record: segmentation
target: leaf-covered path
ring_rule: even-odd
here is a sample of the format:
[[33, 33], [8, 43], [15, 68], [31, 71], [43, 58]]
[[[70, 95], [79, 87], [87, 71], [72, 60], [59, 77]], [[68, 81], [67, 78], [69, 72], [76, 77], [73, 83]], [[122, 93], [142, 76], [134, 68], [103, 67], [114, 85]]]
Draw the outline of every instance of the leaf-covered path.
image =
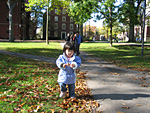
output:
[[88, 87], [92, 89], [92, 94], [93, 98], [99, 102], [100, 106], [97, 110], [101, 110], [105, 113], [150, 113], [150, 76], [148, 72], [144, 72], [136, 71], [128, 69], [121, 68], [114, 65], [103, 60], [90, 55], [86, 53], [81, 52], [82, 64], [81, 69], [82, 71], [86, 71], [86, 75], [89, 79], [87, 81]]

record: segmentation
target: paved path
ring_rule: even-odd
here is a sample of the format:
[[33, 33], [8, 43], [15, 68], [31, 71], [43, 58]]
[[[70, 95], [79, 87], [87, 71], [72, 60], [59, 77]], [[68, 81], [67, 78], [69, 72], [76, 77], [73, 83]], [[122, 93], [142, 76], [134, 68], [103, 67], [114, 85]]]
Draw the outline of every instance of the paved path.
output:
[[[92, 89], [92, 93], [95, 100], [96, 100], [100, 103], [100, 107], [96, 110], [98, 111], [102, 111], [105, 113], [150, 113], [150, 87], [141, 87], [141, 83], [142, 84], [150, 83], [150, 77], [147, 73], [135, 71], [127, 69], [120, 68], [103, 60], [100, 59], [82, 52], [80, 56], [82, 60], [82, 63], [81, 70], [87, 72], [87, 74], [86, 74], [90, 79], [87, 80], [88, 87]], [[0, 50], [0, 53], [8, 54], [26, 58], [30, 58], [36, 60], [48, 62], [53, 63], [55, 63], [56, 58], [42, 57], [34, 55], [29, 55], [12, 52], [8, 52], [6, 51]]]
[[34, 60], [47, 62], [51, 63], [55, 63], [56, 59], [56, 58], [47, 57], [34, 55], [23, 54], [14, 52], [9, 52], [4, 50], [0, 50], [0, 53], [6, 54], [10, 55], [15, 56], [26, 58], [33, 59]]
[[98, 58], [96, 58], [85, 53], [81, 52], [82, 63], [81, 70], [87, 72], [87, 74], [86, 74], [89, 78], [87, 81], [88, 87], [92, 89], [92, 94], [95, 100], [96, 100], [100, 103], [100, 107], [96, 110], [101, 111], [105, 113], [150, 113], [150, 87], [141, 87], [141, 84], [145, 85], [146, 83], [150, 83], [150, 75], [147, 74], [149, 73], [144, 72], [132, 71], [134, 70], [120, 68], [116, 66]]

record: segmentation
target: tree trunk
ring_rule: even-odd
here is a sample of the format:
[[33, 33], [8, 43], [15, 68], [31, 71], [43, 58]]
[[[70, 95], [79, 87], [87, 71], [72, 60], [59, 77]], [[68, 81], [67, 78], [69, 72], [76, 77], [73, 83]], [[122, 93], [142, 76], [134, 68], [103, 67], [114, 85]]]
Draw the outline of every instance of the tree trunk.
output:
[[110, 18], [109, 16], [110, 21], [109, 19], [110, 29], [110, 46], [112, 46], [112, 8], [110, 6], [109, 10], [110, 16], [109, 14]]
[[30, 17], [30, 13], [28, 11], [26, 14], [26, 35], [25, 40], [29, 40], [30, 39], [29, 36], [29, 29], [30, 25], [29, 27], [30, 23], [29, 25]]
[[48, 36], [48, 32], [49, 28], [48, 30], [49, 18], [49, 9], [48, 11], [49, 8], [47, 6], [47, 17], [46, 30], [46, 43], [48, 46], [49, 42]]
[[14, 42], [13, 31], [13, 6], [11, 2], [11, 0], [8, 0], [9, 14], [9, 40], [10, 42]]
[[132, 24], [130, 24], [129, 29], [129, 42], [135, 42], [134, 33], [134, 25]]
[[143, 58], [144, 52], [144, 38], [145, 26], [145, 18], [146, 6], [146, 0], [144, 0], [144, 9], [143, 16], [144, 14], [143, 25], [143, 31], [141, 39], [142, 37], [142, 51], [141, 55]]
[[13, 10], [17, 2], [17, 0], [13, 2], [11, 1], [13, 0], [8, 0], [7, 4], [9, 8], [9, 40], [10, 42], [14, 42], [14, 38], [13, 29]]
[[84, 24], [80, 25], [80, 33], [83, 38], [83, 25]]
[[10, 7], [9, 12], [9, 40], [10, 42], [14, 42], [13, 29], [13, 9], [14, 8]]

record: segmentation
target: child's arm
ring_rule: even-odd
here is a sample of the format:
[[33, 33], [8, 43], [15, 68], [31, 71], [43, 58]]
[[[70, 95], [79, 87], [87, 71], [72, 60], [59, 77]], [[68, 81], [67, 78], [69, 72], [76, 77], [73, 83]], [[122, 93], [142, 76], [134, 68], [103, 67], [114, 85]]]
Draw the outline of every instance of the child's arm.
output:
[[67, 66], [63, 65], [65, 64], [63, 60], [62, 61], [62, 57], [61, 54], [57, 60], [56, 59], [56, 64], [58, 68], [63, 69]]
[[80, 57], [76, 57], [75, 61], [70, 64], [70, 67], [74, 69], [79, 68], [81, 64], [81, 60]]

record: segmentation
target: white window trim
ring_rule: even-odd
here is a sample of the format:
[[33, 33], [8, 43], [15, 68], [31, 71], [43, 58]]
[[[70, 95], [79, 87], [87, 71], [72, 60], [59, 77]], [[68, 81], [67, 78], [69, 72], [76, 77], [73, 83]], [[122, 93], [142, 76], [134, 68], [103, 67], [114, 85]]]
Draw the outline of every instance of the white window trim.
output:
[[[59, 16], [55, 16], [54, 19], [55, 20], [53, 21], [58, 21], [58, 17]], [[56, 17], [57, 17], [57, 20], [56, 19]]]
[[[71, 30], [75, 29], [74, 28], [73, 24], [70, 24], [70, 30]], [[72, 25], [72, 29], [71, 28]]]
[[[66, 18], [67, 17], [63, 16], [62, 19], [62, 22], [66, 22]], [[63, 20], [64, 17], [65, 19]]]
[[[64, 22], [62, 25], [62, 29], [65, 30], [66, 28], [66, 24]], [[63, 28], [63, 25], [65, 25], [65, 28]]]
[[[54, 23], [54, 29], [59, 29], [58, 28], [58, 24], [59, 23]], [[55, 28], [55, 25], [57, 24], [57, 27]]]
[[65, 37], [66, 36], [66, 32], [62, 32], [61, 33], [61, 39], [63, 39], [63, 33], [65, 33]]
[[73, 18], [70, 18], [70, 22], [73, 22], [74, 21]]
[[55, 14], [57, 14], [58, 10], [56, 8], [55, 10]]
[[73, 31], [70, 31], [70, 34], [73, 35]]
[[62, 14], [66, 14], [66, 10], [64, 8], [62, 11]]
[[[54, 37], [58, 37], [58, 32], [59, 31], [54, 31]], [[55, 36], [55, 33], [57, 32], [57, 36]]]

